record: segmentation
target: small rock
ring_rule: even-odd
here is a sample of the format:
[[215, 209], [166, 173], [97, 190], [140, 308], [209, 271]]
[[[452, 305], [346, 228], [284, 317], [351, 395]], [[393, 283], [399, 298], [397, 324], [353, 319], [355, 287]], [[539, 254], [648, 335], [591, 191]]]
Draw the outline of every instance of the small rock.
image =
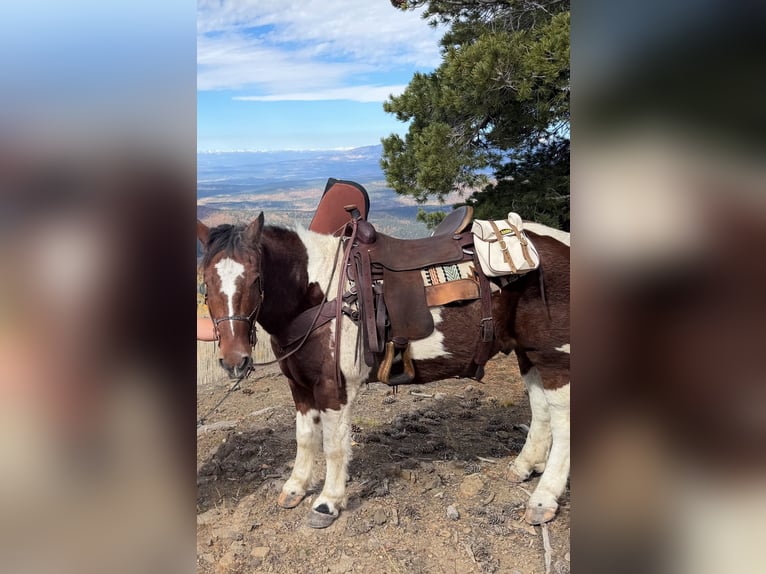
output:
[[373, 516], [373, 521], [378, 525], [382, 525], [386, 523], [388, 519], [386, 512], [382, 509], [377, 509]]
[[270, 547], [262, 546], [257, 546], [252, 549], [250, 553], [251, 557], [262, 559], [266, 557], [270, 551]]
[[220, 513], [218, 509], [213, 508], [197, 516], [197, 525], [200, 526], [207, 525], [213, 523], [218, 517]]
[[210, 564], [214, 564], [215, 560], [213, 553], [204, 553], [200, 556], [204, 561]]
[[235, 541], [221, 558], [215, 568], [216, 574], [227, 574], [230, 572], [234, 572], [238, 571], [237, 562], [238, 557], [242, 555], [244, 548], [244, 543]]
[[239, 421], [231, 420], [228, 421], [219, 421], [215, 423], [208, 424], [202, 425], [197, 428], [197, 434], [204, 434], [211, 431], [222, 430], [230, 430], [236, 427]]
[[537, 531], [534, 526], [528, 524], [522, 520], [517, 522], [511, 522], [510, 525], [515, 528], [532, 536], [537, 536]]
[[446, 510], [447, 517], [451, 520], [455, 521], [459, 519], [460, 517], [459, 511], [457, 509], [454, 505], [449, 505]]
[[423, 484], [424, 492], [438, 488], [443, 485], [441, 479], [438, 475], [434, 475], [424, 480]]
[[434, 399], [437, 400], [443, 400], [448, 397], [447, 396], [446, 394], [441, 392], [437, 392], [436, 394], [435, 392]]
[[463, 497], [472, 497], [477, 495], [485, 486], [481, 475], [477, 474], [472, 474], [465, 477], [465, 478], [460, 485], [459, 492]]
[[463, 388], [464, 392], [469, 393], [475, 390], [475, 387], [472, 385], [470, 384]]
[[568, 551], [564, 556], [565, 560], [568, 562], [570, 562], [570, 554]]
[[384, 466], [383, 471], [386, 476], [391, 477], [400, 476], [402, 472], [401, 464], [394, 463], [390, 464]]
[[408, 481], [413, 482], [417, 481], [416, 480], [416, 474], [413, 470], [409, 469], [402, 469], [400, 473], [401, 478]]
[[232, 540], [237, 539], [239, 533], [237, 529], [227, 526], [220, 526], [222, 527], [215, 528], [212, 533], [213, 537], [224, 540], [226, 539], [230, 539]]
[[327, 572], [334, 574], [343, 574], [353, 571], [354, 560], [344, 552], [343, 552], [338, 560], [333, 564], [327, 568]]

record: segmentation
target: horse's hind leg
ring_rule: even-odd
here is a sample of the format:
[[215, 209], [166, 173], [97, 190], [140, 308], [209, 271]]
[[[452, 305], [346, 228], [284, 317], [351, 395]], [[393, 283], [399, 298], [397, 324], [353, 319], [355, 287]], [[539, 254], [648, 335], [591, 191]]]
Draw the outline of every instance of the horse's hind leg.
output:
[[291, 381], [289, 381], [296, 405], [296, 433], [297, 451], [295, 461], [291, 475], [283, 487], [278, 500], [279, 505], [284, 508], [293, 508], [301, 502], [312, 482], [315, 457], [321, 447], [322, 435], [320, 414], [313, 404], [313, 400], [309, 400], [312, 394], [304, 392]]
[[569, 474], [570, 466], [570, 386], [568, 382], [564, 385], [555, 389], [544, 389], [544, 395], [548, 405], [552, 438], [552, 442], [545, 469], [539, 482], [528, 503], [525, 518], [530, 524], [540, 524], [551, 520], [555, 515], [558, 508], [558, 500], [565, 489]]
[[528, 392], [532, 414], [531, 424], [526, 440], [521, 452], [509, 468], [507, 472], [507, 479], [515, 482], [521, 482], [529, 478], [533, 471], [542, 473], [545, 469], [552, 440], [550, 414], [541, 376], [537, 368], [533, 366], [522, 375]]

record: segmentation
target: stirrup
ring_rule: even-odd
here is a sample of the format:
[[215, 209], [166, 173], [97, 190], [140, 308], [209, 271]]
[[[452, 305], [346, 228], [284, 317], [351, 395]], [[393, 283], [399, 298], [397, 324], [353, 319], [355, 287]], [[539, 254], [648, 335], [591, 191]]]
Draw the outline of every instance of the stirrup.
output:
[[395, 375], [392, 377], [390, 373], [393, 362], [396, 352], [394, 341], [387, 341], [386, 348], [384, 357], [380, 364], [377, 375], [379, 381], [392, 386], [411, 383], [414, 380], [415, 372], [410, 350], [409, 342], [402, 353], [402, 358], [403, 372]]

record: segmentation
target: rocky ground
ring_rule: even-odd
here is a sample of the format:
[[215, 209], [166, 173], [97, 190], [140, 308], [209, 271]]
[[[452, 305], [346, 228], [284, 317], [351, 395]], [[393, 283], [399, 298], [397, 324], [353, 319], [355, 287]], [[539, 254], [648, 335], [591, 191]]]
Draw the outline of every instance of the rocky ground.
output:
[[[289, 475], [295, 451], [294, 410], [288, 386], [276, 367], [267, 367], [250, 376], [198, 429], [197, 567], [198, 573], [257, 572], [291, 573], [524, 573], [569, 573], [569, 491], [564, 494], [558, 516], [545, 527], [532, 527], [523, 522], [525, 503], [540, 477], [518, 486], [504, 480], [504, 470], [521, 449], [530, 417], [528, 402], [514, 357], [498, 357], [489, 362], [483, 383], [459, 378], [417, 387], [400, 387], [397, 394], [379, 382], [362, 388], [358, 396], [353, 421], [353, 460], [350, 465], [349, 506], [332, 526], [324, 530], [312, 530], [305, 523], [312, 495], [294, 510], [281, 509], [276, 503], [280, 488]], [[198, 383], [198, 414], [205, 414], [220, 400], [230, 382], [223, 380]]]

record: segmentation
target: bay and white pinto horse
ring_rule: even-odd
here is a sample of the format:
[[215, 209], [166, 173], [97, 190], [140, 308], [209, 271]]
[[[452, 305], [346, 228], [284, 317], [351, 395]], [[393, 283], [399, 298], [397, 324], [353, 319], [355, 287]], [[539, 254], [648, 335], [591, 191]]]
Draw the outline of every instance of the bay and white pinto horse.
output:
[[[346, 487], [351, 450], [350, 427], [352, 405], [359, 387], [375, 377], [356, 350], [357, 326], [345, 314], [339, 327], [334, 319], [309, 332], [303, 341], [287, 343], [286, 333], [298, 316], [324, 302], [326, 293], [335, 294], [341, 271], [336, 256], [339, 240], [333, 236], [264, 225], [263, 213], [247, 226], [223, 225], [210, 229], [198, 221], [198, 236], [205, 249], [203, 264], [209, 309], [216, 326], [222, 367], [233, 377], [245, 376], [253, 368], [252, 349], [256, 339], [256, 322], [268, 333], [281, 370], [287, 378], [295, 404], [297, 453], [291, 476], [284, 485], [277, 503], [286, 509], [298, 506], [312, 484], [315, 457], [323, 450], [327, 462], [323, 489], [313, 502], [307, 524], [318, 529], [331, 525], [347, 502]], [[542, 266], [492, 294], [495, 337], [491, 354], [515, 352], [529, 395], [532, 419], [525, 445], [506, 473], [509, 481], [524, 482], [534, 471], [543, 474], [527, 505], [526, 520], [534, 525], [551, 520], [558, 510], [558, 499], [566, 487], [570, 467], [569, 300], [569, 235], [529, 223], [529, 236], [539, 252]], [[480, 334], [481, 304], [477, 301], [464, 305], [432, 308], [435, 330], [428, 338], [411, 343], [411, 354], [415, 368], [415, 383], [424, 383], [460, 375], [473, 360]], [[336, 383], [335, 352], [339, 352], [341, 384]], [[335, 330], [341, 328], [341, 349], [335, 349]], [[544, 295], [539, 273], [543, 273]]]

